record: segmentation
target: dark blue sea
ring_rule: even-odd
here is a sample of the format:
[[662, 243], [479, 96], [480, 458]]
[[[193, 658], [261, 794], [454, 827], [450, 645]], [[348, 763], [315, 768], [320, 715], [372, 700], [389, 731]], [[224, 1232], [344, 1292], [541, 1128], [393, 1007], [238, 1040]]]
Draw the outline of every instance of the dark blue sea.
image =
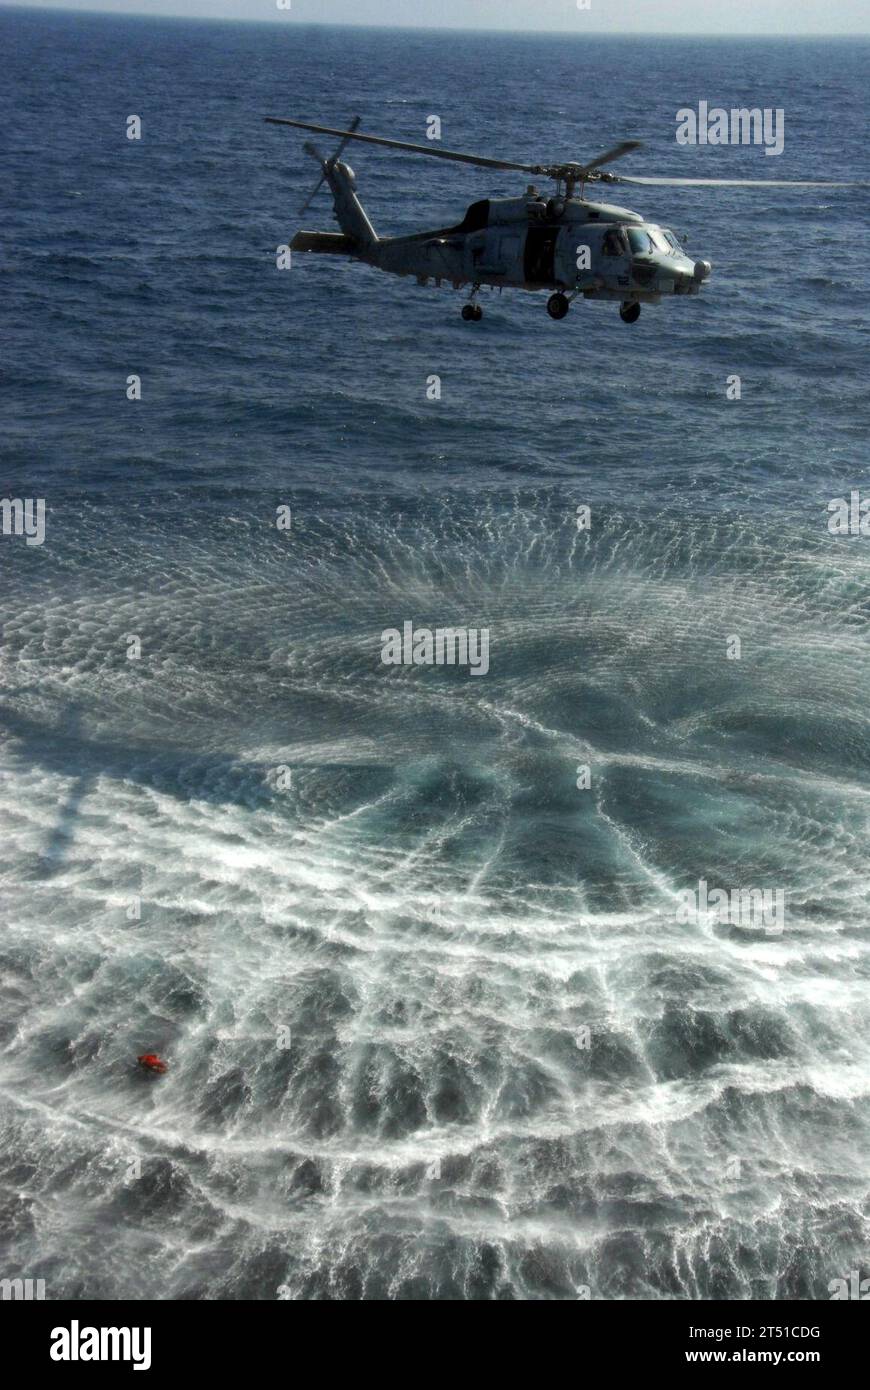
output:
[[[440, 115], [443, 146], [532, 163], [589, 157], [625, 138], [645, 141], [620, 172], [709, 177], [867, 179], [868, 41], [495, 36], [5, 12], [1, 13], [3, 498], [45, 498], [45, 543], [0, 535], [0, 907], [0, 1275], [45, 1279], [48, 1298], [539, 1300], [828, 1299], [830, 1281], [868, 1270], [868, 901], [870, 536], [831, 534], [828, 502], [868, 488], [868, 189], [622, 188], [607, 196], [674, 230], [715, 269], [701, 296], [666, 301], [627, 327], [613, 305], [577, 301], [563, 323], [549, 320], [543, 295], [484, 292], [481, 324], [460, 320], [461, 294], [313, 255], [278, 271], [275, 251], [300, 228], [335, 230], [325, 189], [301, 220], [296, 210], [319, 176], [299, 133], [262, 124], [270, 113], [425, 142], [427, 116]], [[478, 198], [521, 194], [526, 177], [357, 146], [349, 155], [367, 211], [380, 234], [450, 225]], [[382, 665], [380, 632], [404, 623], [489, 629], [490, 671]], [[699, 103], [784, 109], [785, 149], [677, 146], [675, 112]], [[679, 921], [680, 896], [703, 880], [710, 888], [782, 890], [787, 911], [776, 929], [705, 913]], [[170, 1064], [157, 1078], [135, 1064], [153, 1050]], [[126, 139], [128, 115], [141, 116], [142, 140]]]

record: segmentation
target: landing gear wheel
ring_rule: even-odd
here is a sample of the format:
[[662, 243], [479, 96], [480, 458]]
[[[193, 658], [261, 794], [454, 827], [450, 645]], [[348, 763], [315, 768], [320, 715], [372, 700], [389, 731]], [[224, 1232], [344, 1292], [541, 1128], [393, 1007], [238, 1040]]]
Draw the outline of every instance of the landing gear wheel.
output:
[[483, 316], [483, 310], [481, 306], [467, 302], [462, 308], [461, 313], [463, 320], [468, 322], [472, 321], [479, 322]]
[[561, 320], [569, 313], [570, 302], [564, 294], [556, 292], [548, 299], [547, 306], [547, 310], [552, 319]]
[[473, 320], [479, 322], [483, 316], [483, 308], [479, 305], [473, 305]]
[[622, 321], [629, 324], [635, 323], [639, 318], [641, 311], [641, 305], [636, 302], [621, 305], [619, 312]]

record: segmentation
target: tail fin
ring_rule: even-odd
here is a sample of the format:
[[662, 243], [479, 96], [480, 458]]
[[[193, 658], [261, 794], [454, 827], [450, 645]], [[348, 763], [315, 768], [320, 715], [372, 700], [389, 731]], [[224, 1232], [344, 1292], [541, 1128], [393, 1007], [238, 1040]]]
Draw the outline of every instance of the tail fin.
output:
[[[339, 158], [360, 123], [361, 117], [355, 116], [346, 132], [337, 132], [299, 122], [271, 117], [264, 117], [265, 122], [340, 134], [342, 139], [334, 154], [326, 159], [312, 142], [306, 142], [303, 149], [320, 164], [321, 177], [299, 212], [304, 213], [324, 181], [328, 183], [333, 196], [335, 217], [344, 235], [340, 240], [353, 243], [349, 251], [335, 243], [339, 240], [332, 234], [320, 234], [323, 243], [314, 246], [309, 240], [316, 234], [300, 233], [290, 248], [333, 252], [365, 258], [378, 244], [378, 237], [355, 192], [356, 180], [352, 169]], [[299, 238], [307, 238], [310, 242], [303, 246]]]
[[335, 216], [343, 233], [354, 241], [360, 249], [368, 249], [377, 245], [378, 237], [355, 191], [356, 178], [349, 166], [340, 161], [328, 160], [322, 163], [323, 173], [333, 195]]
[[333, 196], [335, 216], [344, 234], [354, 242], [356, 250], [365, 250], [374, 246], [379, 239], [355, 192], [356, 180], [352, 169], [339, 159], [350, 137], [360, 123], [360, 117], [356, 116], [352, 121], [347, 133], [333, 156], [326, 159], [312, 142], [305, 142], [304, 150], [321, 165], [321, 177], [313, 191], [300, 210], [305, 211], [324, 181], [328, 183]]

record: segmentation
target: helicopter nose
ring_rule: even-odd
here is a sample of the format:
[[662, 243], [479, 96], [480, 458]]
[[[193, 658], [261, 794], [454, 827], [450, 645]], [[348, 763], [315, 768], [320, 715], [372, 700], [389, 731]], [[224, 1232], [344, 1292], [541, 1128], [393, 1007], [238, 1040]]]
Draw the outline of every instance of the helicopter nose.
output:
[[694, 266], [694, 279], [699, 282], [706, 280], [712, 272], [712, 266], [710, 262], [705, 260], [697, 260]]

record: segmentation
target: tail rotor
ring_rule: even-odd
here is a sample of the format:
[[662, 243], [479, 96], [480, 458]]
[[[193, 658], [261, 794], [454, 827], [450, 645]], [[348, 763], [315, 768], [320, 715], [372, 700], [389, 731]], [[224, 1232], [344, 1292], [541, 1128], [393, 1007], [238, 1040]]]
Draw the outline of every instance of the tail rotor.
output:
[[326, 179], [326, 167], [333, 168], [339, 159], [347, 144], [361, 122], [361, 116], [356, 116], [349, 124], [349, 128], [334, 154], [330, 158], [326, 159], [312, 142], [305, 142], [303, 149], [320, 164], [322, 170], [320, 179], [299, 210], [300, 216], [307, 210]]

